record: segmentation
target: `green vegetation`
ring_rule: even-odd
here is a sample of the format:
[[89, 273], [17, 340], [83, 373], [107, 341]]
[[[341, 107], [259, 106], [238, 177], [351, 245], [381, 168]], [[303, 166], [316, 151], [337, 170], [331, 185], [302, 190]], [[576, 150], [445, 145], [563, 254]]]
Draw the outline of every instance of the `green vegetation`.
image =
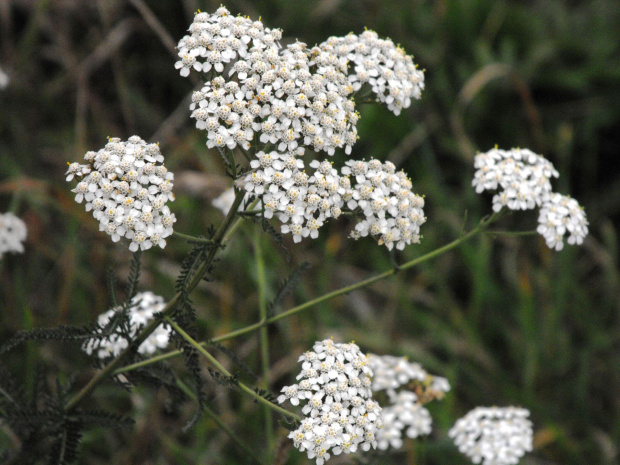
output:
[[[369, 240], [346, 240], [352, 223], [343, 219], [326, 227], [317, 241], [306, 240], [296, 246], [286, 237], [291, 258], [251, 221], [245, 221], [228, 244], [208, 283], [202, 282], [192, 298], [199, 317], [200, 342], [258, 322], [283, 281], [304, 262], [310, 263], [295, 291], [282, 297], [275, 315], [315, 297], [392, 268], [434, 250], [476, 226], [491, 209], [491, 197], [476, 195], [471, 187], [473, 154], [497, 144], [502, 148], [527, 147], [548, 157], [562, 173], [555, 190], [575, 196], [587, 211], [591, 232], [584, 245], [552, 253], [540, 237], [479, 236], [428, 262], [270, 325], [222, 344], [257, 373], [261, 373], [260, 336], [270, 339], [270, 390], [275, 393], [295, 377], [297, 356], [321, 339], [354, 340], [364, 351], [407, 356], [450, 380], [453, 390], [443, 402], [430, 407], [436, 429], [429, 439], [407, 442], [404, 450], [375, 463], [467, 464], [445, 435], [454, 420], [477, 405], [519, 405], [530, 409], [535, 427], [535, 450], [520, 463], [613, 464], [620, 458], [620, 274], [618, 242], [620, 223], [620, 173], [616, 161], [620, 148], [620, 5], [616, 0], [519, 2], [480, 0], [397, 1], [311, 0], [236, 1], [225, 4], [231, 11], [261, 18], [267, 26], [283, 28], [286, 43], [297, 37], [310, 45], [367, 26], [401, 44], [427, 72], [423, 97], [397, 118], [380, 106], [362, 106], [355, 158], [389, 159], [412, 176], [415, 192], [426, 196], [427, 223], [422, 227], [423, 241], [392, 256]], [[115, 268], [121, 282], [127, 279], [132, 253], [98, 232], [98, 224], [76, 203], [64, 178], [67, 161], [81, 161], [84, 151], [103, 147], [106, 136], [128, 137], [134, 134], [159, 143], [175, 179], [177, 231], [198, 236], [224, 218], [209, 202], [228, 185], [220, 156], [206, 148], [204, 134], [194, 128], [187, 109], [192, 80], [179, 78], [173, 47], [185, 31], [195, 9], [214, 11], [219, 1], [72, 1], [6, 2], [0, 5], [0, 66], [12, 79], [0, 98], [0, 211], [14, 210], [30, 228], [25, 255], [6, 256], [0, 264], [0, 345], [21, 329], [87, 324], [111, 306], [106, 286], [108, 269]], [[181, 431], [197, 407], [190, 402], [170, 409], [167, 392], [140, 388], [129, 393], [107, 382], [91, 398], [92, 407], [133, 416], [136, 424], [124, 430], [94, 428], [84, 436], [79, 464], [249, 463], [252, 457], [238, 445], [240, 437], [250, 450], [266, 457], [264, 409], [251, 398], [218, 385], [207, 375], [207, 412], [190, 431]], [[54, 389], [57, 376], [64, 382], [77, 373], [74, 392], [87, 383], [95, 371], [77, 343], [31, 342], [13, 351], [2, 361], [30, 392], [36, 384], [36, 367], [44, 367], [46, 383]], [[174, 295], [178, 264], [192, 246], [171, 236], [166, 249], [144, 252], [139, 290], [152, 290], [168, 299]], [[307, 463], [304, 456], [291, 448], [284, 427], [274, 427], [276, 463]], [[521, 231], [534, 229], [537, 217], [531, 211], [502, 219], [500, 228]], [[223, 351], [211, 351], [228, 370], [253, 387], [254, 383]], [[0, 450], [16, 446], [10, 430], [0, 425]], [[181, 374], [184, 363], [176, 358], [167, 361]], [[336, 164], [346, 160], [344, 153], [335, 154]]]

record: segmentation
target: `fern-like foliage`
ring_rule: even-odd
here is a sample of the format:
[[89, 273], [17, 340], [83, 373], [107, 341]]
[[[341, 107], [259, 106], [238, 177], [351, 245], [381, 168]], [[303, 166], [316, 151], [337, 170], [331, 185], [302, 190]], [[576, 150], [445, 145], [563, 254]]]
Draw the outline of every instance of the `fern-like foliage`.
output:
[[152, 387], [156, 389], [165, 389], [170, 396], [170, 400], [167, 407], [175, 408], [179, 406], [188, 399], [184, 391], [178, 387], [176, 374], [172, 370], [169, 364], [162, 362], [157, 364], [124, 373], [124, 376], [131, 385], [144, 385]]
[[262, 216], [257, 217], [253, 215], [252, 219], [255, 223], [260, 225], [264, 232], [266, 232], [273, 240], [283, 251], [285, 255], [287, 262], [290, 261], [290, 254], [287, 248], [284, 243], [282, 234], [277, 231], [271, 224], [267, 219]]
[[37, 368], [34, 387], [31, 393], [26, 393], [19, 385], [19, 381], [0, 363], [0, 421], [19, 439], [20, 447], [14, 450], [4, 451], [1, 456], [3, 463], [24, 464], [70, 465], [76, 461], [79, 456], [79, 446], [85, 425], [98, 425], [115, 428], [131, 426], [133, 420], [117, 414], [101, 411], [86, 411], [77, 409], [68, 413], [65, 409], [66, 402], [72, 386], [72, 379], [64, 384], [57, 381], [53, 389], [49, 388], [45, 382], [45, 377], [42, 369]]
[[208, 344], [227, 356], [230, 360], [255, 382], [257, 382], [259, 378], [241, 359], [237, 354], [232, 351], [221, 344], [208, 341]]
[[267, 306], [267, 316], [270, 317], [274, 315], [275, 311], [279, 306], [284, 298], [297, 287], [304, 273], [309, 270], [310, 266], [309, 262], [304, 262], [296, 267], [293, 271], [281, 284], [274, 298]]
[[[218, 245], [205, 243], [195, 245], [183, 262], [181, 272], [176, 281], [176, 289], [180, 297], [172, 317], [190, 336], [195, 337], [196, 329], [196, 313], [190, 296], [189, 287], [197, 275], [199, 269], [207, 260], [213, 247]], [[183, 429], [187, 430], [194, 425], [203, 413], [206, 400], [204, 389], [205, 381], [201, 371], [199, 355], [195, 348], [184, 339], [175, 333], [172, 338], [178, 349], [183, 352], [183, 358], [186, 368], [192, 377], [196, 399], [198, 404], [194, 415]], [[212, 262], [206, 271], [208, 275], [212, 270]], [[208, 233], [212, 239], [214, 232], [212, 227]]]
[[209, 373], [216, 383], [216, 384], [233, 389], [237, 388], [239, 380], [237, 375], [228, 376], [215, 369], [209, 366], [208, 369]]
[[79, 326], [60, 325], [55, 328], [39, 328], [27, 331], [26, 330], [18, 331], [16, 334], [0, 347], [0, 354], [4, 354], [14, 348], [26, 341], [40, 341], [49, 340], [72, 341], [83, 341], [90, 338], [95, 326], [91, 325]]

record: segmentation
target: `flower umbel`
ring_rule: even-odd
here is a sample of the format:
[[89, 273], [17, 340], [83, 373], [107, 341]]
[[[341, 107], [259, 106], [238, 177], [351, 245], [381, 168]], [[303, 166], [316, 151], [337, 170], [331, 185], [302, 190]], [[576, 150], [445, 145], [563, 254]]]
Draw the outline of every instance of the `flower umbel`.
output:
[[548, 247], [560, 251], [564, 247], [563, 236], [569, 234], [567, 243], [581, 245], [588, 232], [588, 222], [584, 211], [577, 201], [567, 196], [552, 192], [550, 178], [560, 176], [551, 163], [543, 157], [527, 149], [514, 149], [507, 151], [495, 148], [487, 152], [476, 155], [474, 163], [476, 170], [472, 184], [478, 193], [488, 190], [501, 190], [493, 198], [493, 210], [498, 212], [504, 207], [513, 210], [525, 210], [540, 207], [537, 232], [544, 237]]
[[561, 251], [564, 245], [563, 238], [565, 234], [569, 234], [567, 242], [572, 245], [576, 244], [581, 245], [585, 237], [588, 233], [588, 222], [584, 210], [575, 199], [556, 193], [552, 193], [548, 199], [543, 203], [539, 215], [537, 232], [544, 237], [548, 247], [557, 251]]
[[318, 46], [330, 54], [337, 56], [343, 67], [348, 70], [348, 77], [354, 91], [359, 91], [364, 84], [368, 84], [379, 101], [387, 105], [388, 109], [396, 115], [400, 115], [401, 109], [410, 107], [411, 99], [419, 99], [424, 88], [424, 74], [413, 61], [413, 57], [406, 54], [403, 48], [397, 46], [389, 39], [381, 39], [375, 31], [367, 30], [360, 35], [350, 34], [344, 37], [332, 37]]
[[71, 181], [75, 176], [81, 179], [73, 190], [76, 194], [75, 200], [79, 203], [86, 200], [85, 211], [91, 211], [100, 224], [99, 229], [107, 233], [115, 243], [123, 237], [130, 241], [129, 249], [133, 251], [150, 249], [154, 244], [164, 248], [166, 244], [165, 238], [171, 235], [176, 218], [165, 203], [175, 200], [172, 192], [174, 175], [163, 165], [164, 158], [157, 144], [148, 144], [138, 136], [132, 136], [125, 142], [117, 138], [110, 138], [105, 147], [97, 152], [87, 152], [84, 158], [89, 164], [71, 163], [67, 172], [67, 180]]
[[448, 433], [454, 440], [455, 444], [463, 454], [469, 456], [473, 463], [481, 463], [485, 465], [512, 465], [517, 464], [520, 458], [527, 452], [531, 451], [533, 437], [532, 424], [528, 418], [530, 413], [527, 409], [512, 407], [501, 408], [497, 407], [479, 407], [469, 412], [465, 417], [458, 420]]
[[296, 448], [307, 453], [310, 459], [316, 458], [317, 465], [321, 465], [331, 457], [330, 452], [335, 455], [353, 453], [359, 448], [364, 451], [377, 447], [376, 434], [382, 427], [381, 406], [371, 398], [371, 379], [372, 373], [366, 357], [355, 343], [340, 344], [328, 339], [314, 344], [313, 351], [309, 351], [298, 358], [302, 365], [302, 371], [297, 377], [299, 384], [282, 387], [282, 394], [278, 398], [279, 403], [289, 400], [293, 405], [297, 405], [303, 400], [308, 401], [301, 411], [305, 416], [299, 428], [289, 434]]
[[[390, 405], [383, 408], [384, 428], [377, 432], [378, 449], [385, 450], [389, 448], [400, 448], [403, 444], [403, 433], [410, 438], [427, 435], [431, 432], [432, 419], [429, 412], [423, 405], [435, 399], [442, 399], [450, 389], [447, 379], [429, 374], [424, 370], [420, 364], [410, 362], [404, 357], [398, 357], [387, 355], [381, 356], [373, 354], [368, 354], [369, 363], [374, 373], [372, 384], [373, 394], [385, 389]], [[405, 385], [407, 389], [396, 391]]]
[[522, 210], [533, 209], [547, 199], [552, 190], [550, 178], [560, 176], [551, 163], [543, 157], [534, 153], [528, 149], [512, 149], [507, 151], [495, 148], [485, 153], [480, 153], [475, 157], [474, 164], [476, 170], [472, 184], [478, 192], [500, 190], [493, 198], [493, 211], [500, 211], [504, 206], [512, 210]]

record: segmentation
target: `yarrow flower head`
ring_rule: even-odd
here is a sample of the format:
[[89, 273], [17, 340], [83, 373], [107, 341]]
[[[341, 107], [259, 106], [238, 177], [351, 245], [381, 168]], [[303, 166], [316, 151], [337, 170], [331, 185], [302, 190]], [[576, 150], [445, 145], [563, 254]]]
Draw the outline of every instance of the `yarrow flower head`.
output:
[[165, 238], [171, 235], [176, 218], [166, 204], [175, 199], [172, 192], [174, 175], [163, 164], [164, 159], [157, 144], [148, 144], [138, 136], [132, 136], [125, 142], [117, 138], [110, 138], [105, 147], [97, 152], [89, 151], [84, 157], [88, 164], [70, 163], [67, 173], [68, 182], [77, 176], [80, 180], [72, 192], [76, 193], [75, 201], [79, 203], [85, 201], [86, 211], [91, 211], [100, 224], [100, 230], [106, 232], [115, 243], [123, 237], [130, 241], [129, 250], [134, 251], [140, 249], [145, 250], [155, 245], [165, 248], [166, 243]]
[[[424, 370], [420, 364], [410, 362], [404, 357], [398, 357], [387, 355], [381, 356], [369, 353], [368, 360], [374, 374], [372, 382], [373, 394], [385, 390], [390, 404], [383, 407], [384, 428], [377, 432], [378, 449], [385, 450], [389, 448], [400, 448], [403, 444], [403, 435], [412, 438], [430, 434], [432, 421], [429, 411], [422, 405], [436, 399], [442, 399], [450, 388], [447, 379], [429, 374]], [[408, 388], [397, 391], [401, 387]]]
[[366, 357], [355, 343], [344, 344], [334, 343], [331, 339], [315, 343], [312, 351], [308, 351], [298, 359], [302, 364], [302, 371], [297, 377], [300, 383], [282, 388], [282, 394], [277, 399], [280, 404], [287, 400], [294, 405], [299, 405], [300, 401], [307, 401], [302, 410], [305, 417], [298, 428], [288, 435], [300, 451], [307, 451], [309, 459], [316, 459], [317, 465], [321, 465], [330, 458], [331, 454], [352, 453], [359, 449], [366, 451], [377, 446], [376, 434], [382, 427], [381, 406], [371, 398], [371, 381], [372, 373]]
[[539, 215], [537, 232], [544, 237], [548, 247], [557, 251], [561, 251], [564, 245], [563, 239], [564, 235], [568, 234], [567, 242], [572, 245], [576, 244], [581, 245], [585, 237], [588, 233], [588, 222], [583, 207], [580, 206], [576, 200], [564, 195], [553, 193], [542, 205]]
[[544, 237], [548, 247], [557, 251], [562, 250], [564, 245], [563, 236], [568, 233], [568, 243], [581, 245], [588, 232], [588, 222], [584, 211], [577, 201], [567, 196], [552, 192], [551, 178], [560, 176], [551, 163], [551, 162], [527, 149], [514, 149], [507, 151], [495, 148], [487, 152], [476, 155], [474, 163], [476, 170], [472, 183], [478, 193], [489, 190], [501, 190], [493, 198], [493, 210], [498, 212], [504, 207], [514, 210], [525, 210], [540, 207], [537, 232]]
[[[148, 323], [160, 312], [165, 308], [166, 304], [163, 298], [149, 291], [136, 294], [131, 301], [128, 313], [128, 324], [127, 333], [130, 337], [134, 337], [142, 327]], [[117, 327], [117, 331], [102, 339], [91, 339], [84, 344], [83, 349], [89, 355], [96, 353], [98, 357], [102, 359], [112, 356], [117, 357], [128, 345], [128, 341], [121, 329]], [[138, 347], [138, 354], [152, 354], [158, 349], [163, 349], [167, 347], [172, 329], [166, 325], [162, 324]], [[109, 310], [98, 317], [98, 324], [102, 328], [109, 324], [111, 320], [122, 308], [121, 306]]]
[[420, 242], [420, 227], [426, 220], [423, 210], [424, 198], [411, 192], [412, 182], [403, 171], [395, 172], [395, 166], [390, 162], [383, 163], [372, 158], [369, 162], [349, 160], [341, 171], [343, 175], [350, 176], [355, 180], [352, 190], [352, 198], [348, 198], [346, 205], [352, 210], [358, 208], [362, 211], [365, 218], [358, 223], [350, 236], [355, 239], [370, 235], [376, 238], [380, 246], [384, 245], [390, 250], [396, 245], [397, 249], [401, 250], [407, 245]]
[[357, 139], [356, 124], [359, 116], [355, 111], [354, 102], [348, 98], [353, 89], [347, 80], [346, 71], [335, 56], [315, 47], [309, 50], [305, 43], [297, 42], [282, 50], [279, 42], [282, 36], [281, 30], [265, 28], [261, 21], [253, 21], [246, 17], [232, 17], [226, 8], [220, 7], [214, 15], [198, 11], [189, 29], [190, 34], [182, 38], [178, 45], [180, 60], [175, 65], [185, 77], [193, 70], [207, 74], [208, 81], [202, 89], [193, 93], [190, 109], [197, 127], [207, 132], [207, 146], [250, 149], [250, 142], [273, 145], [281, 152], [291, 151], [303, 146], [333, 154], [336, 148], [344, 148], [348, 154]]
[[476, 192], [501, 190], [493, 198], [493, 210], [499, 212], [504, 206], [512, 210], [522, 210], [533, 209], [547, 200], [552, 190], [550, 179], [559, 176], [551, 162], [527, 149], [512, 149], [507, 151], [495, 148], [485, 153], [480, 153], [475, 157], [474, 164], [476, 170], [472, 184], [476, 188]]
[[295, 243], [305, 237], [317, 238], [319, 229], [329, 217], [339, 217], [344, 202], [343, 197], [346, 190], [340, 183], [341, 178], [328, 161], [319, 162], [315, 160], [310, 165], [316, 171], [310, 176], [304, 170], [304, 162], [298, 157], [304, 150], [298, 149], [284, 154], [273, 151], [269, 153], [259, 152], [256, 159], [251, 162], [252, 171], [242, 182], [245, 190], [253, 195], [261, 197], [264, 210], [264, 216], [270, 220], [275, 214], [282, 223], [281, 230], [283, 234], [292, 234]]
[[275, 44], [268, 48], [253, 48], [243, 60], [237, 61], [231, 69], [228, 78], [218, 75], [206, 83], [200, 91], [194, 92], [190, 107], [191, 115], [196, 121], [196, 128], [207, 131], [207, 146], [233, 149], [238, 146], [246, 150], [250, 148], [250, 143], [272, 145], [280, 152], [293, 151], [300, 147], [309, 147], [316, 151], [325, 151], [331, 156], [337, 148], [344, 148], [347, 154], [357, 139], [356, 125], [358, 118], [353, 101], [348, 99], [351, 89], [344, 74], [339, 70], [335, 56], [330, 60], [326, 53], [316, 48], [308, 51], [305, 44], [297, 42], [281, 52]]
[[354, 91], [358, 91], [364, 84], [368, 84], [380, 102], [384, 103], [395, 115], [399, 115], [402, 109], [410, 106], [412, 99], [419, 99], [424, 88], [424, 74], [413, 61], [413, 56], [407, 55], [403, 48], [396, 46], [390, 39], [381, 39], [375, 31], [367, 30], [360, 35], [350, 34], [344, 37], [331, 37], [318, 47], [338, 57], [341, 65], [348, 69], [349, 79]]
[[[379, 244], [392, 249], [395, 243], [399, 250], [407, 244], [416, 243], [420, 241], [419, 228], [426, 220], [422, 208], [425, 200], [411, 192], [412, 183], [403, 172], [395, 173], [395, 167], [391, 162], [382, 163], [374, 159], [368, 161], [350, 161], [339, 171], [328, 161], [313, 160], [309, 165], [314, 171], [308, 174], [302, 160], [297, 157], [304, 152], [299, 150], [283, 154], [274, 151], [267, 153], [261, 151], [251, 163], [252, 172], [248, 174], [240, 184], [251, 194], [262, 197], [265, 218], [272, 218], [275, 214], [282, 223], [281, 231], [285, 234], [292, 234], [294, 241], [298, 242], [305, 237], [317, 238], [320, 229], [329, 218], [339, 218], [344, 207], [360, 212], [364, 216], [350, 236], [355, 239], [370, 235], [376, 238]], [[355, 178], [356, 184], [352, 186], [351, 177]]]
[[194, 19], [188, 30], [189, 34], [183, 37], [179, 42], [177, 47], [180, 60], [175, 63], [175, 67], [180, 70], [182, 76], [187, 77], [192, 69], [199, 72], [208, 72], [212, 70], [221, 73], [224, 69], [224, 65], [236, 60], [245, 58], [253, 50], [269, 50], [273, 48], [279, 48], [279, 41], [282, 37], [282, 32], [278, 29], [265, 28], [261, 21], [254, 21], [247, 17], [231, 16], [230, 11], [222, 6], [212, 14], [200, 11], [196, 12]]
[[428, 410], [418, 402], [417, 396], [412, 392], [406, 390], [396, 393], [388, 393], [390, 405], [383, 408], [382, 413], [384, 421], [384, 428], [377, 433], [378, 449], [385, 450], [389, 448], [400, 449], [403, 444], [403, 433], [410, 438], [417, 438], [417, 437], [430, 434], [432, 425], [432, 419]]
[[18, 217], [12, 213], [8, 212], [0, 215], [0, 260], [4, 253], [22, 253], [25, 251], [22, 243], [26, 240], [27, 234], [27, 229], [25, 223]]
[[527, 452], [531, 451], [533, 437], [532, 424], [528, 418], [530, 413], [527, 409], [512, 407], [501, 408], [495, 407], [478, 407], [456, 422], [448, 434], [462, 453], [470, 457], [473, 463], [485, 465], [512, 465], [517, 464], [520, 458]]

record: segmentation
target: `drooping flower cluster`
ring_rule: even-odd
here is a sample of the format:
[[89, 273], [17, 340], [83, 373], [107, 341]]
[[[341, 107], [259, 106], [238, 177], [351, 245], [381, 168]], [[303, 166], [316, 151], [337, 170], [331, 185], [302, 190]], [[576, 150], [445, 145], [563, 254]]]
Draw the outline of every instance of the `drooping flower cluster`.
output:
[[531, 451], [533, 437], [532, 424], [528, 418], [530, 413], [527, 409], [511, 407], [502, 408], [494, 407], [478, 407], [456, 422], [448, 434], [462, 453], [470, 457], [473, 463], [485, 465], [512, 465], [517, 464], [520, 458], [527, 452]]
[[420, 242], [419, 228], [426, 220], [423, 210], [424, 199], [412, 192], [412, 182], [403, 171], [395, 172], [395, 166], [390, 161], [383, 163], [372, 158], [369, 162], [348, 160], [341, 171], [344, 175], [351, 175], [357, 183], [352, 187], [353, 197], [347, 201], [347, 206], [352, 210], [359, 208], [366, 217], [358, 223], [350, 236], [356, 239], [370, 235], [378, 240], [379, 245], [385, 245], [390, 251], [396, 243], [396, 249], [402, 250], [407, 245]]
[[557, 251], [561, 251], [564, 245], [563, 238], [565, 234], [569, 234], [567, 242], [572, 245], [576, 244], [581, 245], [585, 237], [588, 233], [588, 223], [583, 209], [575, 199], [556, 193], [552, 193], [549, 197], [542, 205], [539, 215], [537, 232], [544, 237], [548, 247]]
[[25, 251], [22, 243], [26, 240], [27, 234], [27, 229], [25, 223], [18, 217], [10, 212], [0, 214], [0, 260], [4, 253], [22, 253]]
[[[403, 446], [403, 433], [410, 438], [417, 438], [418, 436], [430, 434], [431, 430], [432, 420], [430, 412], [422, 405], [436, 399], [442, 399], [450, 388], [448, 381], [444, 378], [430, 375], [417, 363], [411, 363], [405, 357], [383, 356], [369, 354], [369, 363], [374, 373], [372, 384], [372, 389], [374, 393], [385, 390], [390, 404], [383, 407], [384, 428], [377, 432], [378, 449], [385, 450], [391, 447], [397, 449]], [[401, 387], [408, 388], [397, 391]]]
[[319, 47], [339, 57], [340, 62], [345, 66], [349, 65], [349, 80], [356, 92], [365, 84], [369, 85], [373, 93], [377, 95], [378, 100], [387, 105], [388, 109], [396, 115], [400, 115], [401, 109], [410, 107], [411, 99], [419, 99], [424, 88], [424, 72], [418, 69], [411, 56], [406, 54], [403, 48], [396, 46], [390, 39], [380, 39], [375, 31], [367, 30], [360, 35], [350, 34], [344, 37], [331, 37], [326, 41], [319, 45]]
[[506, 207], [512, 210], [527, 210], [540, 207], [538, 232], [544, 237], [548, 246], [558, 251], [563, 248], [563, 235], [569, 232], [568, 244], [581, 244], [588, 232], [588, 223], [584, 211], [575, 200], [552, 191], [551, 178], [558, 178], [559, 174], [548, 160], [528, 149], [501, 150], [496, 147], [488, 152], [476, 154], [474, 164], [476, 170], [472, 184], [478, 192], [500, 190], [493, 198], [493, 210], [497, 212]]
[[[304, 43], [298, 42], [290, 45], [282, 51], [278, 42], [282, 31], [265, 28], [261, 22], [239, 17], [235, 18], [222, 6], [215, 14], [198, 13], [189, 29], [192, 35], [182, 38], [178, 46], [181, 59], [176, 65], [185, 76], [191, 68], [204, 72], [211, 70], [211, 62], [217, 75], [207, 82], [203, 88], [193, 94], [190, 110], [198, 128], [207, 131], [208, 147], [220, 147], [249, 149], [251, 142], [274, 146], [281, 152], [291, 151], [303, 146], [333, 154], [335, 149], [343, 146], [348, 154], [357, 138], [356, 125], [358, 119], [353, 101], [347, 99], [352, 90], [337, 57], [317, 48], [308, 50]], [[227, 77], [222, 63], [230, 63]], [[206, 62], [197, 61], [197, 57], [207, 58]]]
[[278, 398], [279, 404], [287, 400], [294, 405], [299, 405], [300, 401], [307, 401], [302, 410], [305, 417], [298, 428], [287, 436], [292, 439], [295, 447], [302, 451], [307, 451], [308, 458], [317, 460], [317, 465], [321, 465], [331, 457], [330, 452], [335, 455], [352, 453], [359, 449], [366, 451], [377, 446], [375, 435], [382, 428], [381, 407], [371, 397], [371, 379], [372, 373], [366, 357], [355, 343], [344, 344], [334, 343], [331, 339], [314, 343], [313, 351], [309, 351], [298, 358], [302, 365], [302, 371], [297, 377], [300, 383], [282, 388], [282, 394]]
[[[134, 337], [139, 331], [143, 327], [153, 319], [157, 313], [161, 312], [166, 306], [164, 299], [149, 291], [134, 295], [127, 313], [129, 324], [128, 333], [130, 337]], [[112, 356], [116, 357], [128, 346], [128, 342], [123, 333], [118, 329], [104, 339], [91, 339], [84, 344], [83, 350], [88, 354], [96, 353], [98, 357], [102, 359]], [[137, 349], [140, 354], [152, 354], [158, 349], [163, 349], [167, 347], [171, 331], [168, 325], [160, 324]], [[116, 307], [98, 316], [98, 325], [104, 328], [122, 307]]]
[[84, 157], [88, 164], [71, 163], [67, 172], [67, 181], [71, 181], [74, 177], [82, 178], [72, 192], [76, 193], [75, 201], [79, 203], [85, 201], [86, 211], [93, 211], [93, 217], [100, 222], [100, 230], [109, 234], [116, 243], [122, 236], [130, 241], [129, 250], [134, 251], [140, 249], [145, 250], [155, 245], [165, 247], [166, 243], [165, 238], [173, 234], [173, 225], [176, 219], [166, 203], [175, 199], [172, 192], [174, 175], [163, 164], [164, 159], [157, 144], [148, 144], [138, 136], [132, 136], [125, 142], [117, 138], [110, 138], [105, 147], [97, 152], [89, 151]]

